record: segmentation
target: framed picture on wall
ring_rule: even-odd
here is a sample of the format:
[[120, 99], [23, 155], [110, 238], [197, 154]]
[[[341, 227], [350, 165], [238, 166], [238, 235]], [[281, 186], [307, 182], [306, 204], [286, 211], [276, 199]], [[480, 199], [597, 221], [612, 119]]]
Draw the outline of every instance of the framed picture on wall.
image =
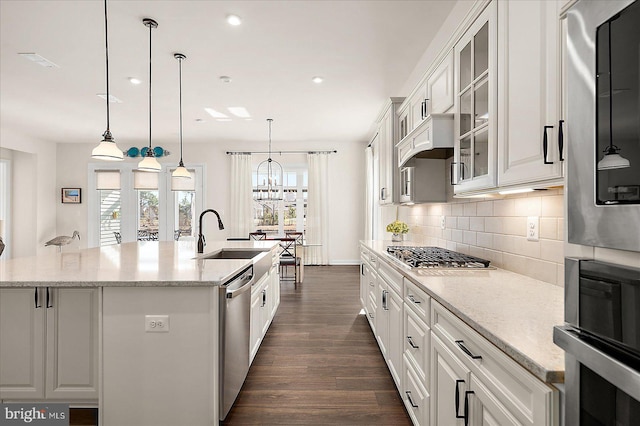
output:
[[81, 203], [81, 188], [61, 188], [61, 202], [64, 203], [77, 204]]

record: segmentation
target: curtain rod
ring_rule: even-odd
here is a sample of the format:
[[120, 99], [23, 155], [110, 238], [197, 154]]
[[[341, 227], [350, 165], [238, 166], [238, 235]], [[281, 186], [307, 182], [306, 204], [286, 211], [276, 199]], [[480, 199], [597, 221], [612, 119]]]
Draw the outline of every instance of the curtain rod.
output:
[[[306, 154], [327, 153], [325, 154], [337, 153], [337, 150], [327, 150], [323, 151], [271, 151], [271, 154]], [[253, 151], [249, 152], [239, 151], [227, 151], [226, 153], [227, 155], [242, 154], [269, 154], [269, 151]]]

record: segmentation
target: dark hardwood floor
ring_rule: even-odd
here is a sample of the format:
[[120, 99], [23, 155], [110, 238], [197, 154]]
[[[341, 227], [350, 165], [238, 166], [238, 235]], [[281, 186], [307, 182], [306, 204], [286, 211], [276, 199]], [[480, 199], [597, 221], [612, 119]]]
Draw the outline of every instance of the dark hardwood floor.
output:
[[359, 288], [359, 268], [355, 266], [324, 266], [320, 267], [305, 267], [305, 280], [295, 288], [292, 283], [281, 283], [281, 305], [254, 361], [242, 390], [225, 421], [224, 425], [280, 425], [287, 424], [310, 425], [407, 425], [411, 424], [364, 315], [360, 315]]

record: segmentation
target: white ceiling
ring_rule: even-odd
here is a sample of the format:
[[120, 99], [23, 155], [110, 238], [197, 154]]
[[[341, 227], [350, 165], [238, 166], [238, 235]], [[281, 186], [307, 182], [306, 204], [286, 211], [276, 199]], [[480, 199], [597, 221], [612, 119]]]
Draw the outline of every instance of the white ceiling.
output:
[[[273, 141], [319, 141], [336, 142], [365, 140], [386, 97], [407, 95], [399, 92], [452, 7], [455, 1], [198, 1], [178, 0], [150, 1], [112, 0], [108, 2], [110, 92], [123, 102], [111, 105], [111, 132], [121, 148], [148, 144], [148, 83], [149, 29], [142, 24], [143, 17], [154, 18], [160, 26], [152, 32], [153, 52], [153, 144], [178, 142], [178, 62], [172, 55], [179, 51], [188, 57], [183, 63], [183, 110], [184, 142], [267, 141], [267, 118], [273, 118]], [[0, 109], [2, 126], [40, 139], [62, 142], [98, 144], [106, 125], [106, 102], [95, 95], [105, 93], [104, 6], [103, 1], [0, 0]], [[230, 122], [218, 122], [204, 111], [205, 106], [227, 113], [230, 106], [243, 106], [252, 114], [253, 122], [235, 118]], [[57, 64], [60, 68], [44, 68], [19, 56], [18, 52], [34, 52]], [[244, 24], [236, 28], [226, 24], [225, 17], [231, 13], [241, 16]], [[321, 85], [310, 82], [318, 74], [326, 79]], [[127, 80], [134, 76], [144, 81], [136, 87]], [[223, 75], [231, 76], [233, 82], [225, 84], [218, 79]]]

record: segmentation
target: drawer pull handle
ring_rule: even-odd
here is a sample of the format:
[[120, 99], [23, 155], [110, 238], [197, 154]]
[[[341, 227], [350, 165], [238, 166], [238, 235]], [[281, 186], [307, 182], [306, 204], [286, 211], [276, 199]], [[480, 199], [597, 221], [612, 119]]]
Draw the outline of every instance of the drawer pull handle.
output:
[[35, 291], [34, 296], [35, 307], [36, 309], [41, 307], [41, 305], [39, 303], [38, 291], [38, 287], [35, 287]]
[[373, 313], [369, 313], [370, 318], [373, 319], [374, 317]]
[[460, 394], [459, 385], [461, 383], [465, 383], [465, 381], [461, 379], [457, 379], [456, 381], [455, 388], [455, 417], [458, 418], [462, 418], [466, 417], [463, 415], [459, 415], [460, 402], [459, 401]]
[[54, 307], [50, 303], [51, 300], [49, 287], [47, 287], [46, 290], [46, 309]]
[[406, 391], [407, 398], [412, 408], [419, 408], [419, 406], [414, 403], [411, 397], [411, 391]]
[[564, 120], [559, 120], [558, 144], [559, 154], [559, 161], [564, 161], [563, 155], [564, 143], [563, 126]]
[[420, 304], [421, 302], [415, 299], [416, 298], [412, 295], [409, 295], [408, 297], [410, 301], [414, 303], [415, 304]]
[[409, 344], [412, 348], [417, 349], [420, 347], [416, 345], [415, 345], [413, 341], [411, 336], [407, 336], [407, 340]]
[[478, 355], [474, 355], [464, 344], [464, 341], [462, 340], [456, 340], [455, 342], [462, 351], [466, 354], [473, 359], [482, 359], [482, 356]]
[[547, 129], [550, 129], [554, 127], [552, 126], [544, 126], [543, 137], [543, 160], [544, 160], [543, 164], [553, 164], [553, 162], [547, 160], [548, 146], [548, 142]]

